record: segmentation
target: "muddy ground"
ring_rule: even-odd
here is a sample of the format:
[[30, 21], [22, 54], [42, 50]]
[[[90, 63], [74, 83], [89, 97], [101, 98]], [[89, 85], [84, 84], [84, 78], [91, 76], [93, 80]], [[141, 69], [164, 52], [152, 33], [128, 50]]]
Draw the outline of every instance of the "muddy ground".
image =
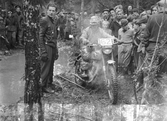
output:
[[[91, 102], [91, 100], [94, 100], [99, 102], [105, 105], [110, 105], [111, 103], [106, 89], [95, 92], [95, 91], [88, 89], [85, 88], [85, 89], [81, 87], [76, 85], [75, 82], [74, 76], [70, 74], [70, 73], [74, 71], [74, 68], [72, 68], [67, 65], [67, 67], [63, 72], [56, 74], [55, 72], [54, 83], [60, 82], [59, 83], [63, 89], [62, 92], [57, 92], [54, 94], [48, 95], [48, 97], [46, 93], [45, 97], [46, 95], [45, 99], [49, 101], [57, 102], [71, 103], [84, 103]], [[135, 103], [134, 98], [134, 89], [132, 75], [118, 75], [118, 79], [117, 77], [118, 83], [118, 105], [123, 104], [131, 104]], [[69, 55], [71, 54], [69, 54], [72, 50], [73, 48], [70, 47], [73, 46], [69, 43], [67, 44], [61, 43], [59, 43], [60, 51], [64, 51], [68, 56], [66, 59], [68, 60], [70, 58]], [[61, 78], [61, 77], [65, 77], [66, 79]], [[58, 66], [54, 67], [57, 68], [57, 67]], [[64, 66], [66, 66], [65, 64]]]
[[[91, 91], [93, 90], [86, 89], [75, 84], [74, 83], [74, 77], [68, 72], [72, 72], [72, 68], [68, 67], [67, 64], [71, 49], [71, 43], [64, 44], [66, 43], [59, 43], [59, 49], [61, 54], [60, 58], [55, 65], [55, 69], [54, 82], [58, 87], [62, 86], [62, 91], [58, 90], [53, 94], [44, 94], [43, 99], [42, 97], [43, 111], [44, 117], [46, 121], [135, 121], [133, 120], [140, 121], [166, 121], [167, 119], [166, 115], [165, 115], [167, 111], [166, 107], [166, 103], [157, 105], [132, 105], [136, 103], [134, 97], [133, 81], [132, 76], [126, 75], [122, 76], [118, 74], [118, 102], [116, 107], [112, 105], [108, 96], [107, 90], [102, 90], [97, 92]], [[8, 106], [0, 105], [0, 121], [14, 121], [18, 120], [23, 121], [25, 114], [24, 110], [25, 106], [23, 102], [23, 97], [17, 103]], [[34, 121], [39, 121], [37, 118], [37, 112], [39, 108], [37, 104], [34, 107]], [[22, 50], [13, 51], [13, 54], [20, 52], [25, 52]], [[8, 57], [3, 55], [3, 59]]]

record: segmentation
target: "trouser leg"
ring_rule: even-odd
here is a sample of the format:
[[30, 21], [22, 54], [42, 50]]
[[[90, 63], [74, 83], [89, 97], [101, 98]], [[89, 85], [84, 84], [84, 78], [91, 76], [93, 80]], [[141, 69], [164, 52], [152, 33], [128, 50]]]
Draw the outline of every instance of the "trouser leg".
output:
[[18, 33], [18, 39], [19, 45], [23, 45], [23, 30], [19, 30]]
[[52, 57], [53, 52], [52, 54], [53, 50], [52, 47], [46, 46], [46, 48], [48, 55], [48, 60], [45, 62], [41, 61], [41, 73], [42, 85], [44, 88], [48, 86], [48, 83], [51, 77], [50, 78], [51, 74], [49, 74], [54, 72], [51, 72], [53, 67], [52, 68], [53, 64], [53, 55]]
[[16, 31], [12, 32], [12, 39], [13, 47], [15, 47], [16, 43], [16, 32], [14, 32]]
[[56, 51], [53, 47], [52, 49], [52, 55], [51, 64], [49, 72], [49, 76], [48, 85], [49, 85], [53, 83], [53, 74], [54, 76], [53, 72], [54, 68], [54, 64], [55, 52]]
[[7, 47], [8, 49], [12, 49], [13, 47], [12, 36], [12, 32], [8, 31], [7, 34], [7, 38], [9, 43], [8, 43]]

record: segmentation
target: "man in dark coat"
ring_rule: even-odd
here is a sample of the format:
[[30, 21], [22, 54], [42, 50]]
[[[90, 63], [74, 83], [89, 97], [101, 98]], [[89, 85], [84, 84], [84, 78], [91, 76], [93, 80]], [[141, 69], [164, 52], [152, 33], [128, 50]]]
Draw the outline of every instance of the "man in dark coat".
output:
[[17, 23], [16, 19], [12, 19], [15, 17], [12, 15], [12, 11], [8, 11], [8, 16], [6, 18], [5, 25], [7, 29], [7, 38], [9, 42], [9, 48], [11, 49], [15, 48], [15, 46], [16, 42], [15, 44], [16, 40], [15, 42], [16, 37]]
[[24, 21], [24, 17], [22, 11], [21, 10], [21, 6], [18, 5], [14, 8], [16, 8], [16, 11], [13, 16], [14, 16], [14, 19], [16, 19], [17, 23], [16, 39], [16, 40], [18, 44], [18, 45], [22, 46], [24, 44], [23, 37], [23, 30], [24, 30], [22, 26]]
[[[143, 47], [145, 47], [146, 52], [146, 56], [148, 57], [146, 65], [152, 67], [157, 67], [160, 55], [165, 56], [167, 55], [167, 45], [166, 41], [167, 35], [167, 14], [165, 12], [165, 7], [167, 7], [167, 0], [163, 0], [159, 1], [157, 5], [158, 5], [158, 10], [159, 8], [160, 13], [150, 16], [149, 20], [148, 18], [148, 24], [147, 22], [146, 28], [143, 35], [143, 39], [142, 44], [143, 42]], [[153, 69], [157, 74], [157, 68]], [[153, 57], [154, 55], [154, 59]], [[153, 60], [153, 62], [151, 61]], [[152, 62], [152, 65], [151, 63]]]
[[47, 7], [47, 16], [42, 18], [40, 22], [39, 39], [40, 56], [41, 62], [41, 78], [43, 91], [47, 93], [53, 93], [54, 91], [52, 87], [53, 87], [53, 83], [52, 85], [53, 79], [53, 73], [54, 61], [58, 59], [58, 55], [57, 40], [57, 23], [54, 18], [55, 17], [56, 7], [54, 4], [49, 3]]
[[[111, 28], [113, 36], [117, 37], [118, 39], [118, 31], [121, 27], [121, 23], [120, 22], [123, 16], [123, 11], [121, 10], [117, 12], [116, 15], [115, 19], [110, 23], [109, 28], [110, 30]], [[114, 54], [113, 52], [114, 56], [114, 60], [116, 61], [116, 65], [117, 65], [118, 59], [118, 46], [116, 45], [113, 46]]]

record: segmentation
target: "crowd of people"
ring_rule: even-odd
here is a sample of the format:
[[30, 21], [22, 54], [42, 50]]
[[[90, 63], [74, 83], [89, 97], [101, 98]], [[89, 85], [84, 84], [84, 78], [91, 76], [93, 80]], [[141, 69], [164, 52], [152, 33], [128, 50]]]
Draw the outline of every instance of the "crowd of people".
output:
[[[109, 9], [105, 8], [102, 12], [97, 9], [94, 14], [89, 14], [86, 12], [84, 12], [82, 20], [80, 14], [74, 13], [65, 13], [61, 12], [57, 15], [51, 18], [56, 18], [58, 34], [57, 33], [58, 40], [69, 40], [69, 35], [72, 34], [72, 35], [77, 34], [75, 35], [81, 34], [80, 38], [83, 43], [97, 43], [98, 38], [106, 38], [115, 37], [115, 39], [119, 44], [113, 47], [114, 58], [116, 62], [117, 67], [117, 71], [123, 74], [134, 74], [136, 71], [141, 72], [142, 76], [144, 72], [143, 73], [142, 67], [155, 67], [158, 73], [158, 67], [160, 54], [163, 55], [166, 51], [166, 37], [165, 33], [167, 32], [166, 28], [167, 24], [166, 3], [162, 0], [157, 3], [148, 10], [140, 11], [136, 8], [129, 6], [126, 12], [125, 8], [121, 5], [119, 5], [113, 8]], [[52, 76], [48, 74], [53, 73], [53, 60], [51, 66], [45, 66], [48, 64], [50, 65], [47, 57], [51, 57], [45, 53], [49, 53], [51, 54], [49, 49], [45, 49], [45, 51], [42, 51], [42, 59], [44, 59], [42, 70], [44, 75], [43, 82], [47, 82], [45, 81], [48, 80], [48, 82], [52, 82]], [[43, 18], [50, 18], [50, 11], [48, 7], [47, 15]], [[46, 92], [50, 92], [52, 88], [44, 88]], [[44, 50], [43, 45], [41, 42], [41, 50]], [[142, 79], [139, 84], [142, 85], [143, 81]], [[55, 7], [50, 5], [50, 9]], [[48, 42], [46, 45], [52, 46]], [[46, 70], [49, 72], [46, 76]], [[43, 39], [41, 38], [40, 40], [42, 43]], [[54, 48], [49, 48], [53, 51]], [[56, 59], [59, 58], [57, 54]], [[51, 72], [48, 70], [52, 68]], [[45, 40], [49, 42], [50, 40]], [[44, 37], [42, 34], [41, 37]], [[41, 27], [41, 31], [43, 30]]]
[[[107, 8], [102, 11], [96, 9], [95, 13], [88, 14], [88, 12], [84, 12], [82, 18], [80, 13], [68, 12], [64, 12], [63, 10], [58, 13], [55, 4], [49, 4], [45, 13], [40, 14], [39, 31], [39, 44], [41, 60], [41, 78], [43, 83], [43, 87], [46, 92], [50, 92], [52, 90], [47, 88], [47, 84], [51, 85], [53, 80], [52, 78], [53, 74], [53, 63], [58, 57], [57, 40], [62, 41], [71, 40], [69, 35], [73, 35], [73, 37], [81, 35], [80, 38], [83, 42], [97, 42], [98, 38], [108, 37], [112, 37], [114, 36], [119, 43], [119, 45], [114, 45], [113, 52], [114, 50], [114, 58], [116, 62], [117, 68], [121, 73], [130, 74], [134, 73], [138, 68], [138, 70], [144, 65], [143, 62], [148, 66], [150, 63], [157, 64], [159, 63], [157, 58], [159, 57], [159, 53], [164, 54], [166, 49], [166, 43], [167, 23], [167, 15], [166, 8], [167, 6], [164, 0], [159, 0], [161, 1], [154, 5], [148, 10], [140, 11], [139, 9], [128, 6], [127, 11], [122, 5], [118, 5], [113, 8], [109, 9]], [[8, 47], [7, 45], [8, 50], [13, 49], [17, 46], [24, 46], [24, 37], [23, 39], [24, 27], [23, 29], [24, 18], [23, 13], [20, 6], [16, 6], [14, 11], [8, 11], [6, 16], [1, 13], [0, 20], [1, 23], [0, 28], [1, 30], [5, 29], [5, 33], [1, 33], [1, 38], [3, 35], [7, 37]], [[151, 62], [153, 54], [155, 57], [155, 61]], [[147, 55], [148, 59], [144, 60]], [[158, 50], [155, 52], [153, 51]]]
[[[121, 4], [113, 8], [109, 9], [104, 9], [103, 12], [96, 11], [92, 18], [90, 16], [90, 24], [82, 32], [81, 38], [83, 42], [97, 43], [98, 38], [110, 37], [112, 36], [116, 37], [119, 44], [114, 46], [114, 49], [113, 49], [118, 72], [125, 74], [139, 74], [139, 78], [142, 77], [139, 82], [141, 86], [143, 83], [143, 75], [145, 75], [144, 68], [149, 68], [148, 71], [152, 71], [154, 76], [158, 76], [161, 70], [159, 70], [159, 66], [165, 63], [166, 57], [166, 49], [167, 51], [166, 41], [167, 23], [167, 12], [166, 10], [167, 4], [165, 0], [161, 0], [150, 8], [149, 10], [145, 10], [140, 12], [137, 8], [133, 8], [132, 6], [128, 6], [127, 13]], [[103, 29], [104, 31], [100, 30]]]
[[[0, 28], [1, 41], [1, 45], [2, 45], [6, 45], [6, 49], [5, 47], [3, 48], [7, 50], [7, 51], [11, 51], [9, 50], [14, 49], [18, 47], [18, 46], [23, 47], [24, 45], [23, 37], [23, 33], [24, 29], [23, 28], [24, 18], [23, 14], [21, 10], [21, 6], [17, 5], [16, 7], [15, 5], [15, 10], [2, 11], [4, 10], [1, 7], [0, 18], [1, 23]], [[4, 44], [4, 43], [2, 44], [2, 42], [7, 42]], [[4, 39], [6, 40], [1, 40]]]

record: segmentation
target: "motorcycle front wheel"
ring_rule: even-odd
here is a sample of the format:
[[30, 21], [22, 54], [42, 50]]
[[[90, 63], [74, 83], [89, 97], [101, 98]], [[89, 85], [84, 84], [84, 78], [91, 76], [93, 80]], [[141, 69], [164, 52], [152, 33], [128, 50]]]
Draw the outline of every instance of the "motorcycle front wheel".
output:
[[114, 105], [117, 104], [118, 100], [118, 83], [117, 78], [116, 69], [114, 65], [109, 65], [109, 69], [108, 67], [110, 76], [109, 80], [108, 85], [109, 83], [108, 88], [109, 86], [108, 91], [109, 97]]

